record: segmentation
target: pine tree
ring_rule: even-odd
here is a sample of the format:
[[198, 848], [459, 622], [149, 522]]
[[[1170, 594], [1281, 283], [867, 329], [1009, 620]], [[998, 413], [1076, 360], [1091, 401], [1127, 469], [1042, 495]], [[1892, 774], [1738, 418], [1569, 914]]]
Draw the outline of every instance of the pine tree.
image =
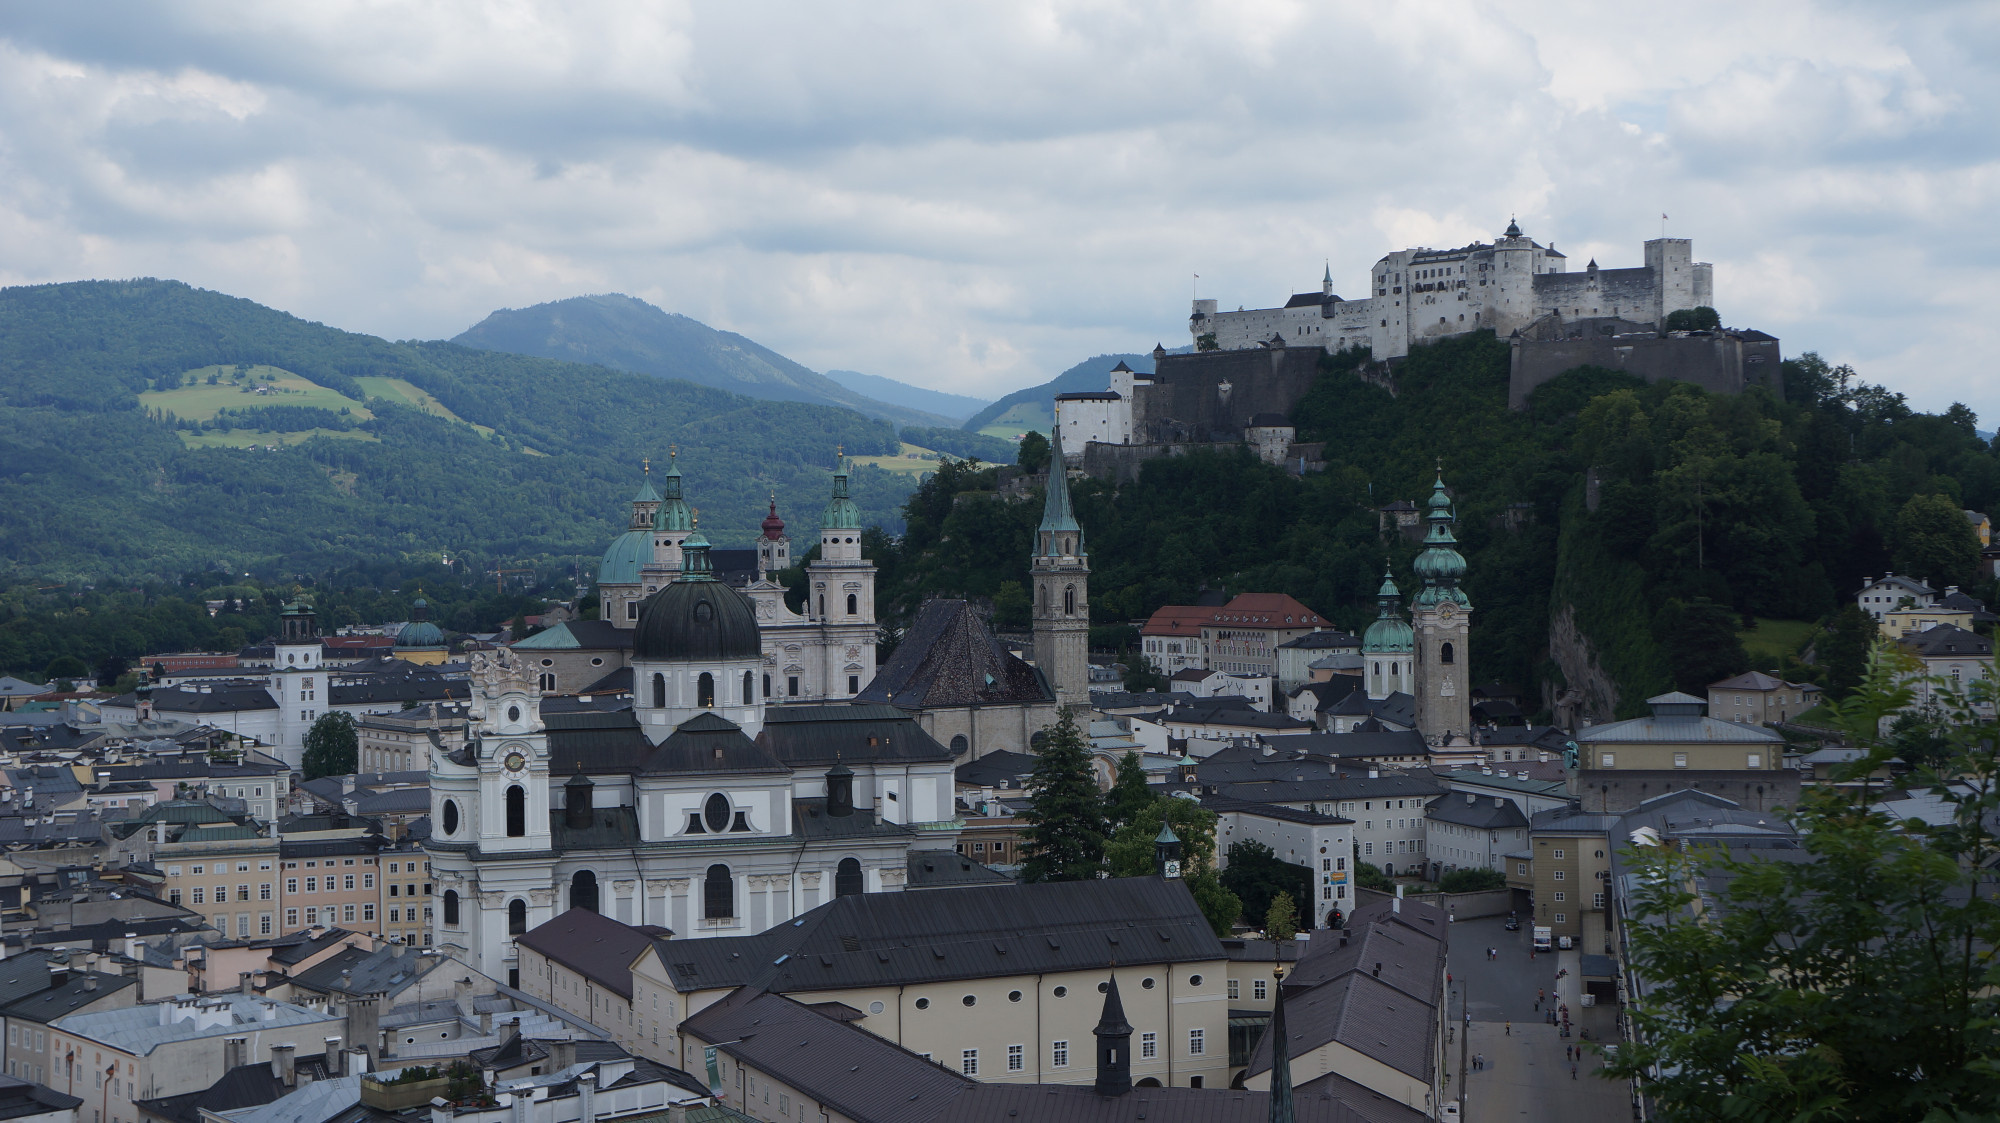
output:
[[1066, 709], [1049, 731], [1030, 781], [1033, 800], [1022, 816], [1028, 821], [1021, 877], [1027, 882], [1087, 880], [1095, 877], [1104, 867], [1104, 852], [1109, 828], [1104, 809], [1104, 799], [1093, 777], [1085, 741], [1072, 716]]
[[1152, 803], [1154, 796], [1149, 789], [1141, 761], [1136, 751], [1129, 751], [1119, 760], [1117, 777], [1110, 792], [1106, 796], [1106, 815], [1113, 827], [1121, 827], [1133, 821], [1134, 817]]

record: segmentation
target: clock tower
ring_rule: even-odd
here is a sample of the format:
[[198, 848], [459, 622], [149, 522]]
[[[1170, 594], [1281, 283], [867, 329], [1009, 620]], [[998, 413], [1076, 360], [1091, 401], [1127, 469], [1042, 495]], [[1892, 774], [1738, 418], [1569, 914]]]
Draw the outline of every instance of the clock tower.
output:
[[1423, 584], [1411, 607], [1415, 646], [1416, 728], [1431, 744], [1443, 744], [1453, 735], [1470, 735], [1469, 620], [1472, 605], [1460, 586], [1468, 566], [1456, 547], [1453, 503], [1439, 472], [1428, 506], [1425, 548], [1415, 561], [1415, 569]]

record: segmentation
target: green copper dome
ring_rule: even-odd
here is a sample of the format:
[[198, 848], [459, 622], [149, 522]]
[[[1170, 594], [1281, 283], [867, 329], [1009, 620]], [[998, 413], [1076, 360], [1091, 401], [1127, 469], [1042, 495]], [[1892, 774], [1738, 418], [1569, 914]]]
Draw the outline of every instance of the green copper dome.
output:
[[1378, 593], [1378, 619], [1367, 628], [1363, 636], [1362, 652], [1370, 654], [1406, 654], [1414, 651], [1414, 633], [1410, 624], [1400, 616], [1401, 593], [1387, 571]]
[[842, 457], [837, 462], [833, 477], [832, 495], [823, 512], [822, 530], [859, 530], [861, 525], [858, 507], [849, 496], [849, 472], [846, 459]]
[[603, 556], [597, 580], [598, 585], [626, 585], [639, 584], [641, 567], [651, 562], [653, 553], [651, 532], [644, 530], [628, 530], [613, 541]]
[[412, 619], [399, 631], [394, 647], [399, 648], [435, 648], [445, 646], [444, 635], [438, 626], [428, 621], [428, 602], [420, 595], [413, 603]]

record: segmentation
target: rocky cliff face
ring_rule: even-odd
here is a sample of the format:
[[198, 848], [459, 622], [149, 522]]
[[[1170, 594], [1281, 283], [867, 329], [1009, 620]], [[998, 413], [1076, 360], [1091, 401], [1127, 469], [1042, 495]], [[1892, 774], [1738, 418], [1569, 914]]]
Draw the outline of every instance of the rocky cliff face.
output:
[[1552, 694], [1547, 700], [1552, 710], [1570, 709], [1574, 720], [1605, 722], [1615, 717], [1620, 696], [1616, 681], [1600, 665], [1588, 639], [1577, 626], [1573, 606], [1563, 603], [1558, 605], [1551, 619], [1549, 638], [1549, 657], [1557, 664], [1569, 686], [1563, 697], [1553, 696], [1554, 684], [1545, 684], [1544, 691]]

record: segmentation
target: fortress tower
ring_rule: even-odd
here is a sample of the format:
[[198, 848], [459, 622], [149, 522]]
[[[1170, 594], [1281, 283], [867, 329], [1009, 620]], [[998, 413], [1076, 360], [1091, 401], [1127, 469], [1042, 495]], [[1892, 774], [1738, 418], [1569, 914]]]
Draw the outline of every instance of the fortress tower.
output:
[[1034, 586], [1033, 635], [1036, 662], [1047, 678], [1060, 706], [1086, 706], [1089, 702], [1088, 673], [1088, 566], [1081, 531], [1071, 508], [1059, 426], [1050, 453], [1044, 515], [1036, 534], [1030, 570]]

